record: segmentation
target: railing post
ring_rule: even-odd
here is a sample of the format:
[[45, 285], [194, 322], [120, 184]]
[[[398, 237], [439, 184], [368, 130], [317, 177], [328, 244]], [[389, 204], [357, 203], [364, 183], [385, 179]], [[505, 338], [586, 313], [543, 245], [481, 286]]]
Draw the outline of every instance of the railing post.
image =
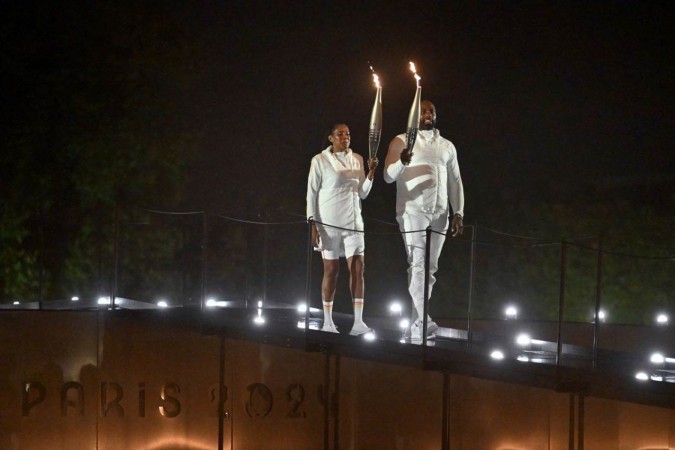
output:
[[[263, 305], [266, 305], [266, 299], [268, 279], [268, 238], [269, 232], [268, 225], [263, 225], [264, 230], [263, 241], [263, 252], [262, 285], [262, 297]], [[269, 215], [266, 211], [265, 216], [265, 220], [269, 219]]]
[[593, 351], [592, 362], [594, 371], [597, 367], [598, 339], [599, 334], [600, 320], [601, 291], [602, 275], [602, 258], [603, 236], [601, 232], [597, 238], [598, 249], [597, 250], [596, 286], [595, 305], [593, 340]]
[[120, 227], [121, 229], [119, 207], [117, 204], [114, 210], [114, 222], [113, 245], [113, 277], [110, 296], [112, 309], [115, 310], [116, 299], [118, 288], [118, 274], [119, 270], [120, 248]]
[[307, 332], [309, 329], [309, 322], [311, 302], [310, 303], [311, 287], [312, 257], [313, 253], [312, 236], [312, 228], [314, 225], [314, 221], [310, 218], [307, 222], [308, 226], [307, 231], [307, 248], [306, 271], [306, 289], [305, 300], [306, 305], [305, 318], [305, 336], [307, 336]]
[[206, 304], [206, 300], [205, 298], [206, 294], [207, 272], [207, 258], [208, 254], [207, 250], [208, 242], [208, 213], [205, 211], [202, 212], [203, 218], [202, 239], [201, 246], [202, 250], [201, 273], [201, 277], [200, 308], [202, 313], [204, 313]]
[[472, 336], [473, 332], [472, 327], [472, 305], [475, 276], [475, 252], [477, 236], [477, 225], [473, 225], [472, 228], [470, 262], [470, 269], [469, 292], [468, 301], [467, 324], [467, 350], [471, 350], [472, 342]]
[[426, 229], [425, 257], [424, 264], [425, 271], [424, 282], [424, 297], [423, 312], [422, 325], [423, 323], [422, 332], [423, 333], [422, 340], [422, 344], [425, 348], [427, 344], [428, 310], [429, 292], [430, 270], [430, 261], [431, 239], [432, 230], [430, 225]]
[[565, 284], [566, 272], [567, 254], [566, 241], [563, 237], [561, 241], [560, 260], [560, 277], [559, 300], [558, 322], [557, 329], [557, 343], [556, 362], [556, 366], [560, 366], [562, 350], [562, 325], [564, 316], [565, 296]]
[[44, 230], [45, 226], [44, 222], [45, 220], [44, 215], [43, 204], [40, 200], [38, 215], [39, 215], [39, 267], [38, 294], [38, 309], [43, 310], [44, 282], [45, 265], [44, 261], [45, 257], [44, 255], [45, 251], [44, 238]]

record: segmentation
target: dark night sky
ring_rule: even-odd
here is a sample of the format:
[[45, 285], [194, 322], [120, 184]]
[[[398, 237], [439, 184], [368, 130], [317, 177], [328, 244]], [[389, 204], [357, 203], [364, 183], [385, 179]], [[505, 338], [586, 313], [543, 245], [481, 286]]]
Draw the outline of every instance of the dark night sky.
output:
[[[465, 190], [467, 224], [515, 234], [550, 238], [593, 234], [618, 224], [613, 243], [647, 242], [651, 247], [638, 253], [671, 252], [675, 202], [674, 156], [675, 2], [627, 1], [335, 1], [160, 1], [74, 0], [62, 3], [44, 0], [28, 0], [0, 6], [0, 82], [4, 117], [0, 124], [10, 149], [1, 153], [0, 186], [15, 208], [35, 211], [35, 201], [53, 200], [50, 232], [66, 244], [61, 232], [75, 216], [66, 209], [83, 207], [103, 218], [114, 202], [162, 210], [201, 211], [245, 219], [302, 222], [310, 158], [324, 148], [328, 126], [339, 121], [350, 124], [353, 150], [366, 155], [368, 124], [375, 93], [368, 62], [372, 63], [383, 84], [383, 129], [379, 155], [383, 162], [390, 139], [404, 130], [416, 86], [407, 65], [414, 60], [422, 79], [423, 96], [437, 105], [439, 130], [457, 146]], [[285, 238], [269, 240], [280, 247], [263, 253], [263, 242], [255, 232], [217, 247], [229, 258], [211, 258], [234, 266], [233, 278], [258, 262], [237, 260], [237, 255], [276, 255], [270, 266], [297, 267], [295, 275], [269, 270], [301, 291], [304, 287], [304, 227], [267, 227]], [[374, 187], [363, 206], [373, 265], [383, 272], [402, 268], [403, 248], [391, 253], [388, 239], [400, 239], [395, 231], [375, 240], [383, 222], [394, 222], [395, 186], [384, 184], [381, 165]], [[181, 154], [178, 147], [190, 153], [188, 176], [181, 201], [175, 197], [172, 157]], [[404, 290], [404, 280], [380, 277], [382, 294]], [[213, 222], [212, 234], [226, 240], [228, 221]]]
[[[587, 181], [672, 177], [674, 49], [672, 3], [664, 2], [471, 2], [296, 2], [240, 2], [204, 5], [190, 17], [209, 35], [212, 59], [206, 66], [203, 97], [197, 100], [197, 114], [207, 133], [194, 173], [199, 183], [194, 199], [215, 209], [228, 210], [229, 181], [246, 174], [241, 184], [263, 204], [281, 190], [299, 198], [293, 209], [302, 214], [309, 158], [322, 149], [325, 129], [336, 120], [350, 123], [353, 149], [367, 153], [367, 125], [374, 94], [367, 62], [371, 61], [383, 83], [384, 131], [379, 155], [383, 161], [390, 138], [403, 131], [415, 86], [406, 64], [413, 59], [422, 77], [423, 95], [437, 104], [439, 128], [458, 148], [467, 197], [467, 215], [480, 216], [481, 208], [509, 194], [532, 199], [542, 195], [542, 188], [578, 193]], [[380, 179], [373, 194], [391, 196], [394, 190]], [[374, 215], [391, 220], [393, 203], [390, 211], [371, 211]]]
[[[154, 21], [175, 24], [177, 31], [169, 42], [147, 31], [138, 45], [158, 51], [170, 65], [172, 47], [194, 48], [194, 84], [188, 89], [176, 83], [161, 93], [175, 99], [185, 126], [201, 136], [191, 168], [187, 196], [189, 208], [249, 215], [276, 208], [278, 195], [291, 199], [285, 210], [302, 215], [310, 157], [322, 150], [327, 127], [342, 120], [352, 127], [352, 148], [364, 155], [367, 151], [367, 127], [375, 91], [367, 62], [372, 63], [383, 83], [384, 126], [379, 155], [383, 162], [389, 140], [404, 130], [415, 85], [407, 61], [414, 60], [422, 78], [423, 96], [432, 100], [438, 109], [438, 128], [457, 145], [465, 186], [467, 217], [483, 219], [490, 207], [517, 198], [535, 202], [549, 192], [572, 196], [584, 193], [588, 182], [607, 180], [635, 182], [665, 178], [673, 186], [673, 105], [675, 5], [671, 2], [619, 1], [411, 2], [407, 1], [335, 2], [221, 1], [179, 2], [87, 2], [64, 9], [39, 0], [25, 6], [13, 5], [14, 13], [29, 26], [18, 22], [5, 29], [25, 33], [25, 48], [32, 49], [31, 39], [39, 40], [44, 48], [53, 40], [87, 48], [98, 58], [91, 35], [77, 36], [79, 28], [93, 34], [86, 26], [69, 22], [78, 8], [97, 14], [105, 23], [107, 10], [118, 9], [110, 21], [120, 17], [141, 27]], [[380, 176], [365, 208], [365, 214], [392, 221], [394, 187], [386, 185]], [[106, 36], [104, 31], [94, 32], [96, 39], [124, 41], [128, 36]], [[154, 76], [161, 79], [162, 67], [154, 67]], [[124, 26], [110, 26], [118, 35]], [[54, 40], [50, 33], [69, 36]]]

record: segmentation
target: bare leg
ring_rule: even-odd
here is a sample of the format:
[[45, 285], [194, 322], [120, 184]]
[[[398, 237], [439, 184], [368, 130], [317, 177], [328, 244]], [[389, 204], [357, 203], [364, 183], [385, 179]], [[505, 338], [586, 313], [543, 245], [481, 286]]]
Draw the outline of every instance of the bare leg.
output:
[[350, 274], [350, 288], [352, 295], [352, 299], [354, 311], [354, 325], [350, 334], [355, 335], [362, 334], [370, 330], [363, 321], [364, 289], [364, 255], [355, 255], [347, 259], [348, 267]]
[[339, 272], [339, 260], [324, 259], [323, 262], [324, 267], [322, 283], [322, 299], [324, 315], [324, 328], [328, 325], [332, 327], [334, 324], [332, 318], [332, 313], [334, 297], [336, 289]]
[[352, 298], [364, 298], [364, 259], [363, 255], [355, 255], [347, 259], [347, 261], [350, 277], [350, 287]]

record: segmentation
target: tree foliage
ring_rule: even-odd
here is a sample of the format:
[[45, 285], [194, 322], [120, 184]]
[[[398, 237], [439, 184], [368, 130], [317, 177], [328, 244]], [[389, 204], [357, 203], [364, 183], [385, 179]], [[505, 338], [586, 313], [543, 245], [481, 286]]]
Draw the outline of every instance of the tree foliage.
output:
[[179, 205], [185, 165], [196, 143], [195, 131], [186, 127], [191, 91], [196, 83], [194, 69], [199, 47], [184, 37], [189, 31], [177, 21], [173, 12], [160, 4], [146, 3], [132, 6], [109, 2], [76, 2], [61, 4], [42, 2], [21, 2], [6, 7], [2, 30], [3, 103], [14, 108], [2, 125], [5, 149], [2, 153], [2, 209], [0, 262], [3, 274], [0, 296], [4, 302], [17, 297], [36, 300], [38, 272], [44, 271], [42, 287], [44, 298], [61, 298], [71, 292], [96, 295], [110, 280], [115, 211], [128, 221], [128, 205]]

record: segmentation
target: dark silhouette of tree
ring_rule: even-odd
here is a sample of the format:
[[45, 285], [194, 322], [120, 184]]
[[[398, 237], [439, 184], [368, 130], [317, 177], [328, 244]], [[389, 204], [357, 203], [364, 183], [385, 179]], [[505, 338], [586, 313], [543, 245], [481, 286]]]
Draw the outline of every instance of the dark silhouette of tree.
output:
[[[3, 274], [0, 294], [3, 300], [36, 298], [39, 273], [43, 269], [43, 298], [60, 298], [74, 292], [93, 295], [108, 291], [112, 269], [113, 235], [116, 216], [124, 223], [130, 221], [128, 205], [176, 206], [180, 203], [184, 169], [195, 149], [197, 133], [186, 126], [192, 92], [197, 82], [196, 63], [200, 50], [196, 41], [187, 39], [188, 30], [178, 19], [178, 12], [159, 3], [121, 4], [114, 2], [71, 2], [61, 5], [38, 1], [5, 5], [2, 30], [3, 104], [13, 106], [2, 126], [5, 150], [2, 155], [2, 249], [0, 258]], [[161, 235], [145, 241], [147, 250], [159, 251], [160, 246], [149, 242], [164, 239]]]

